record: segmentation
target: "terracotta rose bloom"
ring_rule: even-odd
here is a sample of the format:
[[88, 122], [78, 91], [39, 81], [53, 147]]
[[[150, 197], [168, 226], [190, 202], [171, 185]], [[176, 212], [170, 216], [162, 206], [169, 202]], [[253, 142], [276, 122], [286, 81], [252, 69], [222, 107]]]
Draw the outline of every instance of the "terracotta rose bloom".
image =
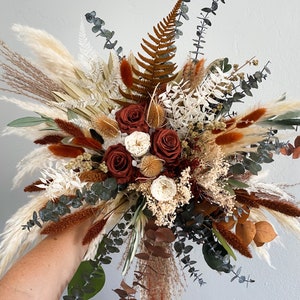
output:
[[103, 158], [111, 175], [117, 180], [118, 184], [122, 184], [126, 183], [130, 181], [133, 175], [133, 171], [134, 171], [132, 164], [132, 158], [130, 154], [123, 145], [119, 143], [119, 144], [111, 146], [107, 149]]
[[181, 144], [178, 136], [175, 130], [160, 128], [153, 133], [152, 138], [152, 153], [162, 159], [168, 164], [170, 165], [177, 166], [179, 163], [179, 158], [181, 154]]
[[116, 113], [116, 120], [118, 123], [121, 132], [130, 134], [131, 133], [135, 131], [149, 132], [149, 128], [145, 120], [145, 108], [143, 105], [137, 104], [131, 104], [131, 105], [124, 107]]

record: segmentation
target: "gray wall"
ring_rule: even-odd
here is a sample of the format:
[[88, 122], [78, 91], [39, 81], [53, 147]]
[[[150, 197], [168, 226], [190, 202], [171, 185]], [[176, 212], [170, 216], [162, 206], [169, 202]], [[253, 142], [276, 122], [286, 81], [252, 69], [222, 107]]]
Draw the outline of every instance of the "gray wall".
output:
[[[300, 2], [295, 0], [284, 1], [274, 0], [231, 0], [220, 7], [216, 17], [212, 19], [213, 26], [208, 32], [206, 41], [205, 56], [208, 62], [216, 58], [227, 56], [233, 61], [241, 63], [254, 55], [261, 61], [261, 67], [266, 60], [271, 60], [272, 75], [263, 84], [253, 98], [248, 100], [250, 105], [275, 99], [287, 92], [288, 98], [299, 99], [300, 95], [300, 42], [299, 38], [300, 18]], [[44, 29], [62, 41], [75, 56], [77, 54], [78, 34], [81, 17], [87, 12], [94, 10], [106, 20], [107, 28], [116, 30], [116, 37], [123, 46], [125, 55], [131, 50], [135, 53], [139, 50], [140, 39], [146, 36], [146, 32], [151, 30], [153, 25], [168, 13], [175, 0], [144, 0], [76, 1], [0, 0], [0, 37], [12, 48], [25, 55], [29, 54], [24, 46], [15, 40], [10, 28], [13, 23], [18, 23]], [[239, 257], [237, 266], [243, 265], [243, 272], [250, 275], [257, 281], [247, 288], [235, 282], [230, 283], [230, 276], [222, 275], [208, 269], [201, 259], [200, 251], [193, 254], [199, 259], [199, 266], [208, 284], [201, 288], [190, 282], [183, 299], [250, 299], [299, 299], [299, 289], [300, 263], [299, 256], [300, 242], [293, 235], [285, 233], [277, 227], [283, 247], [277, 242], [272, 243], [270, 251], [275, 270], [271, 268], [254, 254], [254, 258], [250, 260]], [[5, 220], [27, 201], [22, 188], [11, 191], [11, 182], [15, 172], [15, 164], [33, 148], [30, 142], [14, 136], [0, 138], [1, 151], [0, 160], [1, 177], [0, 184], [1, 189], [0, 229], [4, 226]], [[276, 163], [264, 168], [271, 173], [268, 180], [283, 183], [299, 183], [299, 172], [300, 162], [285, 158], [276, 158]], [[193, 22], [189, 22], [184, 28], [186, 36], [178, 42], [178, 65], [182, 65], [187, 56], [195, 30], [194, 21], [203, 6], [208, 5], [210, 1], [199, 1], [193, 0], [191, 6], [190, 17]], [[114, 267], [107, 267], [108, 281], [105, 290], [94, 299], [109, 300], [118, 298], [113, 296], [111, 290], [118, 287], [120, 279], [116, 274]], [[0, 110], [0, 127], [3, 128], [9, 121], [28, 114], [12, 105], [1, 103]], [[94, 45], [106, 57], [107, 51], [102, 49], [103, 41], [91, 35]], [[300, 190], [299, 185], [288, 190], [298, 196]], [[23, 184], [30, 183], [31, 178]]]

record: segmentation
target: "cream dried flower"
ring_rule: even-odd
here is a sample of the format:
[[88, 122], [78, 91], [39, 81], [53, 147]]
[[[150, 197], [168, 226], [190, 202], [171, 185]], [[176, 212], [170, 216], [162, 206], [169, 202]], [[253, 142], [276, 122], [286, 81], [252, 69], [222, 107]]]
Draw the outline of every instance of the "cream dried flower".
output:
[[137, 131], [136, 131], [125, 137], [125, 146], [128, 152], [134, 157], [140, 157], [146, 154], [148, 151], [150, 147], [150, 135], [146, 133]]
[[173, 199], [177, 192], [177, 189], [176, 184], [174, 180], [163, 175], [162, 175], [155, 179], [152, 183], [150, 189], [152, 196], [158, 201], [168, 201]]
[[74, 193], [77, 189], [81, 190], [87, 184], [81, 181], [77, 173], [70, 169], [65, 168], [65, 163], [59, 161], [55, 163], [55, 162], [50, 161], [48, 167], [41, 171], [42, 176], [39, 180], [43, 183], [37, 185], [37, 187], [45, 189], [45, 194], [48, 198], [53, 199], [62, 195], [63, 194], [70, 194]]

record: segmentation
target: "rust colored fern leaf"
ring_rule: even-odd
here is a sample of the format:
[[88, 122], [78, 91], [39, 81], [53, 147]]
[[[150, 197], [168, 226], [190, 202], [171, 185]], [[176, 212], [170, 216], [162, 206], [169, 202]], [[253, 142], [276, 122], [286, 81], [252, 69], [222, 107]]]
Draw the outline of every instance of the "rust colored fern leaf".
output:
[[54, 120], [60, 129], [61, 129], [65, 132], [72, 136], [77, 137], [84, 137], [84, 134], [79, 127], [70, 122], [59, 119], [56, 119]]
[[98, 221], [91, 226], [86, 234], [83, 239], [82, 242], [83, 245], [89, 244], [92, 240], [96, 238], [98, 235], [103, 229], [108, 219], [109, 218], [105, 218]]
[[62, 232], [67, 229], [86, 220], [96, 214], [96, 213], [98, 209], [97, 207], [90, 207], [88, 208], [82, 209], [78, 211], [66, 216], [61, 218], [58, 222], [53, 222], [49, 224], [44, 228], [42, 229], [41, 234], [45, 235], [52, 234], [56, 234]]
[[229, 230], [223, 225], [219, 223], [214, 223], [214, 226], [225, 239], [232, 247], [238, 251], [243, 255], [249, 258], [252, 258], [252, 255], [250, 251], [247, 246], [245, 246], [239, 237], [235, 234]]
[[136, 59], [137, 64], [143, 71], [138, 70], [135, 66], [130, 66], [133, 74], [132, 82], [129, 92], [119, 89], [122, 96], [128, 99], [140, 102], [141, 101], [149, 102], [154, 91], [157, 86], [169, 82], [175, 78], [176, 74], [174, 72], [176, 68], [176, 64], [172, 63], [171, 60], [175, 55], [176, 48], [174, 44], [175, 40], [175, 28], [176, 16], [183, 0], [178, 0], [170, 14], [153, 28], [154, 34], [148, 34], [150, 41], [143, 39], [141, 45], [146, 55], [139, 53]]

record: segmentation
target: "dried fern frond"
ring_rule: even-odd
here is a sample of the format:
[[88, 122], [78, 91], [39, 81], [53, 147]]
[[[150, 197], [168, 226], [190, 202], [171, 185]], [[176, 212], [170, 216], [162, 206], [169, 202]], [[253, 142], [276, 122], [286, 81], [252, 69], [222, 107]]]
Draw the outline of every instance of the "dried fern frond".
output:
[[134, 66], [132, 66], [133, 80], [131, 87], [128, 91], [119, 90], [122, 96], [128, 99], [136, 101], [149, 101], [156, 87], [167, 83], [174, 79], [176, 76], [174, 72], [176, 68], [176, 64], [172, 63], [171, 60], [175, 55], [176, 47], [174, 46], [175, 38], [175, 29], [176, 17], [181, 6], [182, 0], [178, 0], [170, 14], [154, 27], [153, 26], [154, 35], [148, 34], [150, 41], [143, 39], [141, 45], [142, 48], [147, 55], [147, 56], [138, 53], [138, 57], [136, 59], [137, 65], [145, 71], [141, 71]]

